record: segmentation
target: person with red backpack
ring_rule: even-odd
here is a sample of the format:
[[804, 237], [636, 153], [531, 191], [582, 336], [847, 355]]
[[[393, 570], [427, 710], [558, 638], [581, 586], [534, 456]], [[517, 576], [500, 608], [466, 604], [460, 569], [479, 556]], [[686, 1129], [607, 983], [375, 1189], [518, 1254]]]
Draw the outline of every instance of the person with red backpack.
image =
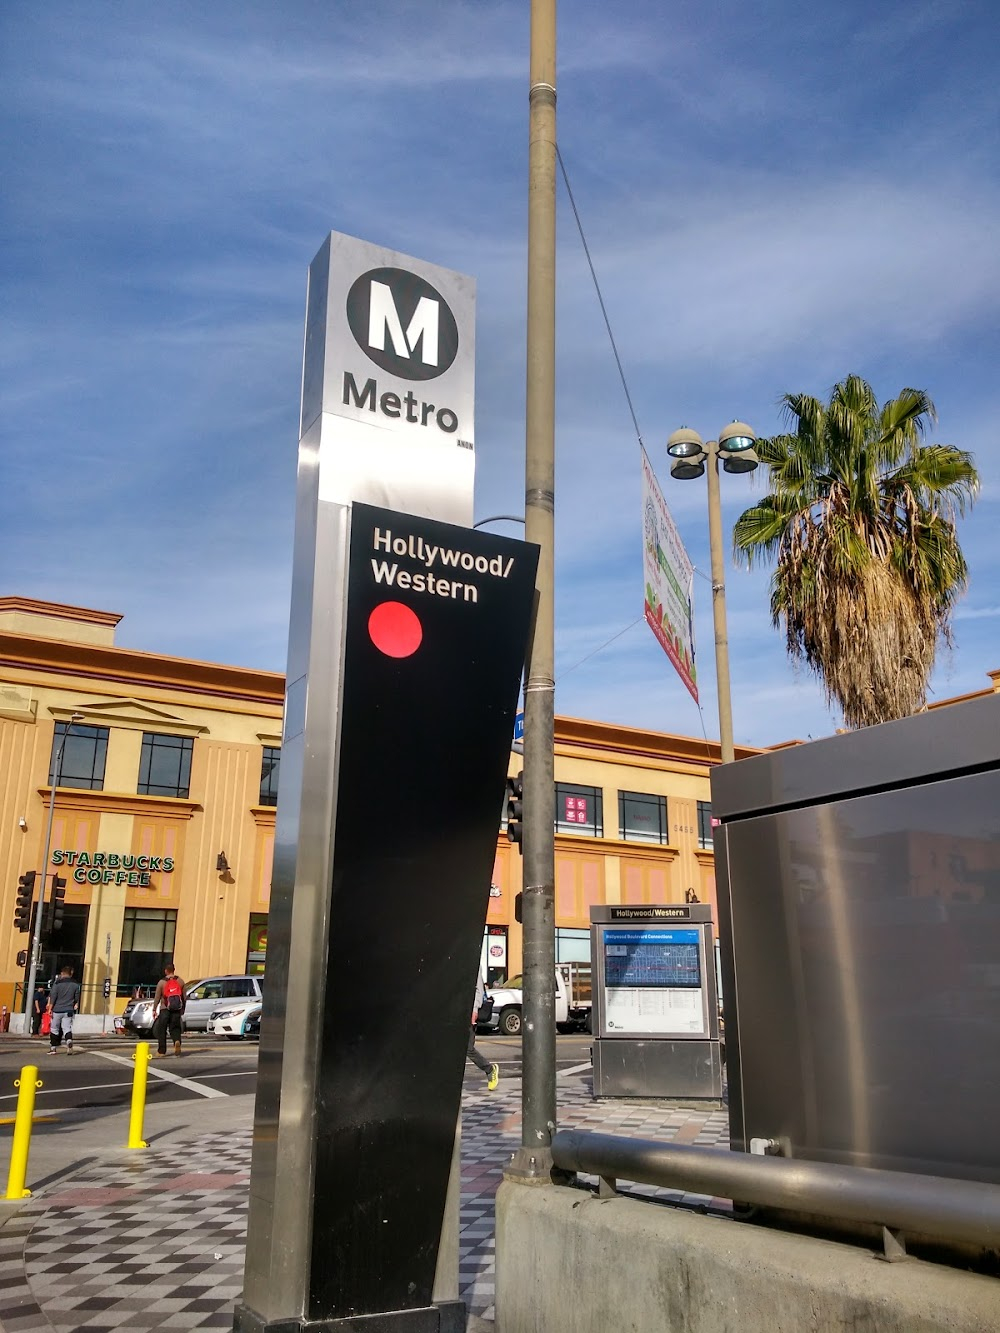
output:
[[174, 1055], [181, 1056], [182, 1016], [186, 1005], [185, 984], [177, 974], [173, 964], [167, 964], [164, 970], [164, 976], [157, 984], [153, 1007], [154, 1019], [153, 1030], [157, 1040], [156, 1057], [165, 1057], [168, 1032], [173, 1043]]

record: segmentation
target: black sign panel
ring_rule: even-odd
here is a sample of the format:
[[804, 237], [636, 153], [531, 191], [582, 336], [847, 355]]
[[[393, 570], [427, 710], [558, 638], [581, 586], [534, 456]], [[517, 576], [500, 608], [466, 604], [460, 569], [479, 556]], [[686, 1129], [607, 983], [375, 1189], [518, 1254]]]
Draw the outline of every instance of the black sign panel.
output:
[[353, 509], [330, 933], [318, 1106], [310, 1318], [327, 1319], [429, 1307], [443, 1212], [519, 685], [531, 613], [537, 549], [524, 543], [355, 503]]

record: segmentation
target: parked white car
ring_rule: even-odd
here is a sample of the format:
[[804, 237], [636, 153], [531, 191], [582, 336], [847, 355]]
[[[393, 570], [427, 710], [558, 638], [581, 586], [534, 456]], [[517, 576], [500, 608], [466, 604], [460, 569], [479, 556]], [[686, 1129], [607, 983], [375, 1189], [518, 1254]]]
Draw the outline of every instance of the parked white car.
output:
[[207, 1030], [210, 1035], [224, 1036], [231, 1040], [240, 1040], [250, 1037], [259, 1037], [262, 1006], [260, 999], [247, 999], [213, 1011], [208, 1021]]

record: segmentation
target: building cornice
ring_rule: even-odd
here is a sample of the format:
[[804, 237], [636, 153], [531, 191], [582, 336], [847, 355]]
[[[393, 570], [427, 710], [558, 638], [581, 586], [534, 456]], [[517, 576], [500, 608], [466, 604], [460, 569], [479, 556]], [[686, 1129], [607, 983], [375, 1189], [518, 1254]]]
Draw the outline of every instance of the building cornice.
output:
[[[568, 757], [575, 751], [589, 751], [595, 754], [613, 754], [627, 758], [651, 760], [658, 763], [671, 762], [704, 769], [710, 768], [722, 762], [720, 742], [653, 731], [586, 719], [555, 716], [555, 736], [557, 751]], [[736, 760], [764, 753], [760, 748], [736, 747]]]
[[0, 671], [4, 668], [125, 685], [135, 690], [144, 686], [249, 703], [282, 707], [284, 699], [284, 675], [279, 673], [153, 654], [115, 647], [44, 639], [0, 631]]
[[40, 617], [81, 622], [114, 629], [123, 618], [121, 614], [81, 607], [75, 605], [55, 603], [16, 596], [1, 596], [0, 601], [0, 614], [7, 612], [15, 612]]
[[[71, 810], [90, 813], [164, 816], [176, 819], [191, 819], [195, 813], [203, 810], [199, 802], [183, 799], [133, 794], [121, 794], [100, 790], [57, 787], [55, 805], [59, 812]], [[38, 789], [44, 809], [48, 810], [51, 800], [51, 787], [46, 786]]]
[[570, 851], [579, 852], [591, 850], [602, 855], [611, 855], [635, 857], [652, 861], [671, 862], [679, 856], [679, 848], [669, 844], [656, 844], [603, 837], [591, 837], [584, 835], [555, 833], [555, 851]]

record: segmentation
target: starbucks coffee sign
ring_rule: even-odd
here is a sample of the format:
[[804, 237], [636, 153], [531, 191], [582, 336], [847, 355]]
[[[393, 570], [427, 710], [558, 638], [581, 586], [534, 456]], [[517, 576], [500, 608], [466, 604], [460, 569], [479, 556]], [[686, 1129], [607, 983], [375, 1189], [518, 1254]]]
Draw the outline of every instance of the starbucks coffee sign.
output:
[[55, 849], [52, 854], [51, 862], [54, 867], [64, 866], [72, 868], [74, 881], [79, 884], [124, 884], [134, 887], [149, 887], [151, 873], [172, 873], [176, 865], [172, 857], [97, 852], [92, 854], [73, 850]]

